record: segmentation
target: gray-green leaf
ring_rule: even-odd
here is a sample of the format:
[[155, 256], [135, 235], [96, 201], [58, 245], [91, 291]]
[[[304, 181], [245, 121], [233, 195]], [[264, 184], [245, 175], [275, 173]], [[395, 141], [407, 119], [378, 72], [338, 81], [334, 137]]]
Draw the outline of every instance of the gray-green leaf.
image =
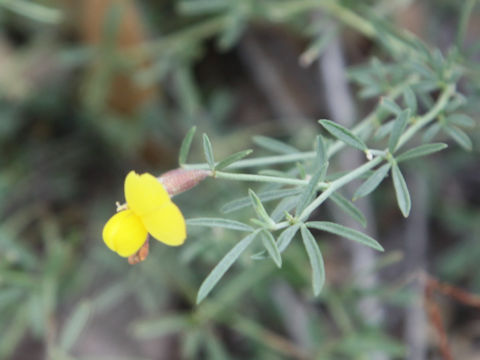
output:
[[284, 252], [291, 242], [293, 238], [297, 232], [300, 226], [299, 224], [294, 224], [283, 231], [278, 238], [277, 243], [278, 248], [280, 252]]
[[251, 243], [255, 238], [260, 230], [256, 230], [256, 231], [247, 236], [234, 246], [214, 268], [203, 282], [198, 292], [196, 301], [198, 305], [211, 291], [218, 282], [228, 270], [246, 249]]
[[278, 250], [277, 244], [272, 234], [268, 231], [262, 231], [261, 233], [262, 241], [263, 245], [278, 268], [281, 268], [282, 264], [282, 261], [279, 249]]
[[323, 221], [314, 221], [312, 222], [307, 222], [306, 225], [308, 227], [313, 228], [335, 234], [342, 237], [358, 242], [379, 251], [384, 251], [383, 247], [374, 239], [369, 236], [358, 231], [344, 226], [336, 223]]
[[304, 245], [311, 265], [312, 271], [312, 283], [313, 291], [316, 296], [319, 295], [325, 283], [325, 268], [322, 255], [318, 245], [315, 239], [311, 233], [305, 225], [306, 224], [301, 224], [301, 233]]
[[363, 141], [355, 135], [349, 130], [342, 126], [332, 121], [328, 120], [319, 120], [319, 122], [327, 131], [338, 139], [351, 146], [358, 149], [363, 151], [367, 150], [367, 147]]
[[400, 209], [404, 217], [408, 217], [411, 207], [411, 202], [409, 192], [406, 183], [402, 174], [397, 164], [392, 165], [392, 177], [396, 195], [397, 202]]
[[186, 220], [187, 225], [195, 226], [214, 227], [218, 227], [223, 228], [240, 231], [253, 231], [252, 227], [246, 224], [233, 220], [221, 218], [194, 218]]
[[185, 137], [182, 142], [179, 154], [179, 163], [180, 165], [185, 164], [190, 150], [192, 141], [196, 131], [196, 126], [193, 126], [187, 133]]
[[407, 109], [398, 114], [396, 119], [395, 119], [392, 131], [389, 138], [388, 146], [390, 153], [394, 153], [395, 150], [399, 139], [405, 129], [407, 125], [408, 120], [410, 116], [410, 109]]
[[463, 148], [468, 151], [471, 151], [473, 146], [472, 147], [472, 142], [468, 135], [462, 130], [459, 128], [453, 125], [450, 125], [443, 127], [444, 131], [456, 142]]
[[270, 151], [282, 154], [287, 154], [298, 153], [299, 150], [292, 146], [278, 140], [269, 137], [261, 136], [254, 136], [253, 139], [254, 143]]
[[222, 170], [226, 168], [232, 164], [242, 159], [247, 156], [253, 152], [253, 150], [249, 149], [247, 150], [241, 151], [228, 156], [228, 157], [221, 161], [215, 165], [215, 170], [218, 171]]
[[447, 144], [441, 143], [433, 143], [429, 144], [425, 144], [411, 149], [399, 155], [396, 159], [397, 162], [400, 162], [423, 156], [429, 155], [447, 148]]
[[203, 144], [204, 154], [207, 162], [211, 170], [214, 170], [215, 166], [215, 164], [212, 147], [211, 142], [207, 135], [204, 132], [203, 137]]
[[388, 173], [390, 169], [391, 165], [388, 163], [380, 167], [359, 187], [355, 193], [353, 198], [354, 200], [365, 196], [369, 194], [378, 187], [380, 183], [381, 183]]
[[347, 214], [359, 223], [364, 227], [366, 227], [366, 219], [362, 212], [350, 201], [340, 194], [338, 193], [333, 193], [329, 198]]

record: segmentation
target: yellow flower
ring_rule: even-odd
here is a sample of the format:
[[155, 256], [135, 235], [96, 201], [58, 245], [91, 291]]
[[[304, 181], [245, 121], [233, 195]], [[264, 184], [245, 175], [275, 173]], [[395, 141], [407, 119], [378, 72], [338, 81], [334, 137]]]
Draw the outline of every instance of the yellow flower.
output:
[[140, 175], [132, 171], [126, 176], [124, 188], [127, 209], [118, 212], [109, 219], [103, 230], [103, 240], [110, 249], [123, 257], [129, 257], [137, 252], [145, 242], [149, 233], [156, 239], [170, 246], [178, 246], [184, 243], [186, 236], [186, 227], [184, 217], [176, 205], [172, 202], [168, 193], [160, 182], [152, 174], [145, 173]]

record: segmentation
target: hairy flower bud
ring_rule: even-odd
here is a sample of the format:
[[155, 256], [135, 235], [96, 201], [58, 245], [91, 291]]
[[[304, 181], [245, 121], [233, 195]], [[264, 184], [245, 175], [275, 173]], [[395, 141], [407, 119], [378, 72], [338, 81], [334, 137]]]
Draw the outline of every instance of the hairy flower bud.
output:
[[201, 181], [205, 179], [206, 177], [211, 175], [211, 171], [207, 170], [191, 170], [179, 168], [167, 172], [163, 174], [157, 178], [164, 187], [170, 196], [171, 197], [181, 193], [190, 189], [197, 185]]

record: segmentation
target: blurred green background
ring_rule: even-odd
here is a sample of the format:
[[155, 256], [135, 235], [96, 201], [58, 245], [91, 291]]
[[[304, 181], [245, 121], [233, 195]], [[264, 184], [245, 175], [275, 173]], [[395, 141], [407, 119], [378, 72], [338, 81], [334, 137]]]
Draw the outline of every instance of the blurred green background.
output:
[[[292, 247], [285, 255], [283, 269], [245, 256], [201, 305], [195, 306], [196, 292], [207, 273], [239, 239], [237, 234], [219, 229], [190, 228], [186, 245], [176, 249], [152, 242], [148, 260], [133, 267], [106, 248], [101, 238], [102, 226], [115, 210], [114, 202], [123, 200], [123, 180], [129, 170], [158, 174], [176, 167], [180, 141], [192, 125], [209, 134], [218, 158], [253, 146], [253, 135], [269, 135], [308, 151], [317, 128], [316, 119], [332, 116], [323, 71], [319, 64], [331, 49], [332, 41], [340, 45], [346, 68], [366, 67], [374, 57], [386, 62], [393, 56], [379, 37], [365, 35], [345, 14], [357, 14], [368, 22], [367, 13], [386, 19], [400, 32], [407, 29], [444, 53], [455, 43], [463, 7], [456, 1], [340, 1], [340, 11], [321, 5], [330, 1], [225, 1], [124, 1], [118, 0], [52, 1], [0, 0], [0, 359], [439, 359], [438, 339], [418, 302], [423, 293], [409, 284], [421, 268], [442, 280], [476, 294], [480, 292], [479, 260], [480, 256], [480, 175], [478, 126], [469, 131], [474, 150], [467, 152], [447, 138], [450, 148], [438, 155], [409, 163], [407, 176], [413, 199], [412, 215], [405, 221], [396, 207], [392, 187], [384, 186], [370, 198], [378, 239], [387, 250], [364, 270], [379, 275], [373, 287], [363, 287], [351, 270], [355, 255], [341, 242], [319, 239], [326, 260], [327, 288], [315, 299], [310, 288], [310, 269], [302, 247]], [[480, 359], [480, 310], [439, 295], [438, 299], [455, 359]], [[209, 179], [175, 200], [186, 217], [218, 216], [224, 203], [247, 194], [247, 185]], [[460, 63], [468, 70], [459, 90], [466, 97], [464, 112], [478, 119], [480, 13], [473, 0], [464, 38], [469, 60]], [[366, 100], [357, 96], [363, 84], [349, 84], [359, 118], [374, 108], [384, 90], [380, 89]], [[371, 299], [383, 309], [380, 321], [370, 321], [359, 304]], [[420, 320], [422, 339], [411, 340], [412, 317]], [[202, 163], [201, 143], [196, 139], [190, 161]], [[232, 218], [248, 221], [249, 212], [240, 210]], [[411, 347], [420, 347], [421, 357], [413, 357]], [[267, 151], [256, 148], [256, 155]]]

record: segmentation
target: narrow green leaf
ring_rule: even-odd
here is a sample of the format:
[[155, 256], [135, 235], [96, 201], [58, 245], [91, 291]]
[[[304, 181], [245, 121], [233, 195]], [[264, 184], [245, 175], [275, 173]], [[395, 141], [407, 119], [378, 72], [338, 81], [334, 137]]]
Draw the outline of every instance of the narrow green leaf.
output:
[[446, 118], [447, 123], [467, 128], [471, 128], [475, 127], [475, 122], [470, 116], [463, 114], [458, 113], [450, 115]]
[[187, 159], [196, 130], [196, 126], [193, 126], [187, 133], [182, 142], [179, 154], [179, 164], [182, 165], [186, 163]]
[[395, 123], [394, 119], [383, 124], [377, 129], [375, 133], [374, 138], [375, 141], [379, 141], [381, 140], [391, 133]]
[[408, 160], [419, 157], [429, 155], [447, 148], [447, 144], [441, 143], [432, 143], [430, 144], [425, 144], [411, 149], [399, 155], [396, 159], [398, 163], [403, 161]]
[[363, 141], [355, 135], [349, 130], [342, 126], [332, 121], [328, 120], [319, 120], [319, 122], [327, 131], [338, 139], [351, 146], [358, 149], [363, 151], [367, 150], [367, 147]]
[[398, 116], [402, 111], [400, 107], [391, 99], [386, 97], [382, 97], [380, 101], [380, 107], [384, 109], [393, 114]]
[[441, 128], [441, 125], [437, 122], [428, 127], [427, 129], [424, 133], [422, 137], [422, 141], [425, 142], [429, 142], [437, 135]]
[[325, 163], [327, 162], [327, 153], [325, 143], [323, 137], [320, 135], [318, 135], [315, 140], [315, 146], [316, 156], [315, 163], [317, 166], [321, 166]]
[[359, 223], [364, 227], [366, 227], [367, 223], [366, 219], [362, 212], [350, 201], [340, 194], [338, 193], [333, 193], [329, 198], [347, 214]]
[[156, 339], [167, 335], [181, 332], [190, 328], [191, 327], [191, 323], [186, 315], [182, 314], [177, 314], [169, 315], [167, 314], [158, 319], [149, 319], [136, 321], [131, 327], [130, 330], [136, 338], [144, 340], [149, 339]]
[[394, 153], [395, 150], [399, 139], [406, 127], [410, 116], [410, 109], [406, 109], [399, 114], [398, 115], [394, 122], [393, 128], [389, 139], [388, 146], [390, 153]]
[[300, 226], [299, 224], [294, 224], [283, 231], [278, 238], [277, 243], [278, 248], [280, 252], [280, 253], [286, 250], [286, 249], [289, 245], [297, 232]]
[[354, 200], [365, 196], [369, 194], [379, 186], [388, 173], [390, 169], [391, 165], [388, 163], [380, 167], [358, 188], [353, 197]]
[[[277, 199], [299, 194], [303, 190], [300, 188], [292, 188], [294, 189], [289, 189], [271, 190], [262, 192], [258, 194], [258, 196], [262, 202], [272, 201]], [[251, 200], [249, 196], [246, 196], [229, 202], [222, 206], [221, 211], [226, 214], [246, 207], [251, 204]]]
[[271, 224], [275, 223], [273, 221], [268, 214], [263, 205], [261, 201], [258, 197], [253, 190], [249, 189], [249, 194], [251, 202], [252, 205], [259, 218], [263, 220], [266, 224]]
[[209, 166], [212, 171], [215, 169], [215, 164], [212, 147], [211, 142], [207, 135], [204, 132], [203, 137], [203, 147], [206, 160]]
[[301, 224], [301, 233], [304, 245], [311, 265], [312, 271], [312, 283], [313, 291], [315, 296], [319, 295], [325, 283], [325, 268], [321, 252], [317, 243], [314, 237], [305, 225], [306, 224]]
[[262, 243], [272, 259], [275, 263], [278, 268], [282, 268], [282, 261], [280, 253], [274, 238], [272, 234], [268, 231], [262, 231], [261, 233]]
[[457, 127], [453, 125], [447, 125], [449, 126], [444, 126], [443, 129], [454, 141], [464, 149], [468, 151], [471, 151], [473, 147], [471, 139], [469, 137], [464, 131]]
[[301, 214], [301, 213], [312, 200], [314, 198], [320, 178], [324, 173], [324, 169], [327, 163], [325, 163], [316, 169], [316, 171], [311, 178], [308, 184], [303, 191], [300, 196], [297, 205], [295, 213], [297, 215]]
[[292, 146], [280, 141], [270, 137], [262, 136], [254, 136], [253, 139], [254, 143], [259, 146], [270, 151], [282, 154], [287, 154], [298, 153], [299, 151], [298, 149]]
[[397, 202], [400, 209], [404, 217], [408, 217], [411, 207], [411, 202], [409, 192], [406, 183], [402, 174], [397, 164], [392, 165], [392, 177], [396, 195]]
[[282, 220], [285, 216], [285, 213], [289, 213], [295, 208], [298, 203], [299, 196], [289, 196], [291, 197], [286, 197], [279, 201], [279, 202], [276, 207], [275, 207], [271, 213], [271, 217], [273, 221], [278, 222]]
[[331, 233], [360, 243], [379, 251], [384, 251], [383, 247], [374, 239], [369, 236], [358, 231], [344, 226], [336, 223], [323, 221], [315, 221], [311, 222], [306, 222], [306, 227], [313, 228]]
[[251, 243], [255, 238], [260, 230], [256, 230], [256, 231], [252, 233], [244, 238], [231, 249], [224, 257], [213, 269], [201, 285], [197, 295], [197, 304], [199, 304], [211, 291], [218, 282], [234, 263], [246, 249]]
[[418, 105], [415, 93], [414, 93], [410, 87], [407, 87], [403, 92], [403, 96], [404, 102], [407, 108], [411, 109], [411, 114], [415, 115], [417, 113]]
[[230, 165], [237, 161], [238, 161], [247, 156], [253, 152], [253, 150], [249, 149], [247, 150], [241, 151], [233, 154], [221, 161], [215, 166], [215, 170], [218, 171], [222, 170], [226, 168]]
[[241, 231], [253, 231], [252, 227], [246, 224], [233, 220], [221, 218], [194, 218], [186, 220], [187, 225], [196, 226], [213, 227], [217, 227]]
[[74, 311], [71, 317], [68, 318], [68, 320], [63, 329], [60, 338], [60, 347], [64, 350], [68, 352], [72, 347], [76, 343], [85, 327], [90, 316], [92, 310], [90, 302], [84, 301], [77, 306]]

